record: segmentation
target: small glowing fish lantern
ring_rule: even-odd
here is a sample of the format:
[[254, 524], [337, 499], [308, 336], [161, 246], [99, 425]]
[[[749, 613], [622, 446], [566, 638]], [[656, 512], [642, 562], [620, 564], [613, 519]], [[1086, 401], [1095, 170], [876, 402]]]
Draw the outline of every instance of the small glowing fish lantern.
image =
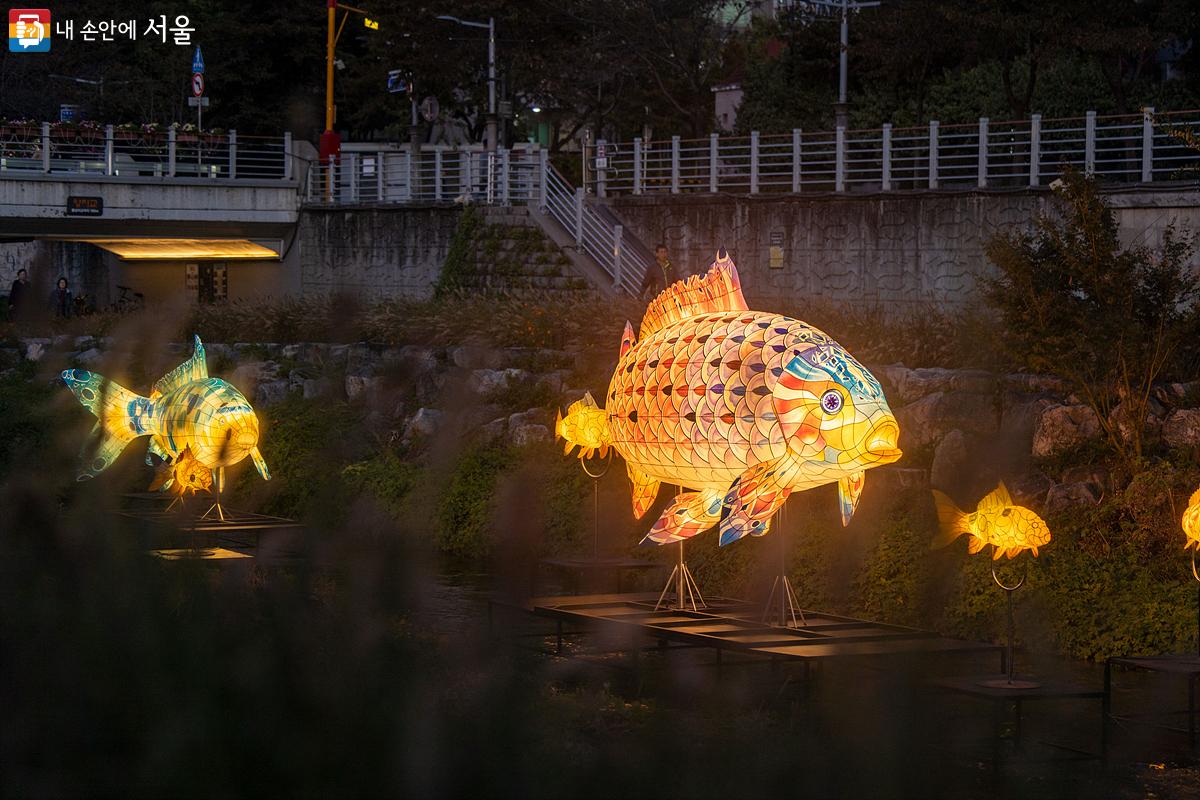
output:
[[182, 469], [190, 484], [203, 487], [204, 482], [194, 474], [201, 467], [213, 473], [250, 457], [263, 479], [270, 480], [270, 473], [258, 449], [259, 427], [257, 416], [242, 393], [223, 379], [209, 377], [204, 348], [199, 337], [194, 337], [194, 355], [154, 384], [148, 397], [141, 396], [97, 374], [79, 369], [64, 370], [61, 377], [82, 404], [99, 419], [92, 436], [99, 439], [98, 446], [86, 448], [78, 479], [90, 479], [111, 465], [128, 444], [141, 436], [151, 436], [148, 452], [174, 464], [175, 470], [161, 488], [170, 488]]
[[1184, 550], [1193, 547], [1200, 552], [1200, 488], [1191, 497], [1182, 518], [1182, 527], [1185, 534]]
[[722, 546], [748, 535], [760, 536], [768, 532], [771, 517], [791, 493], [830, 483], [838, 483], [843, 524], [849, 521], [864, 486], [864, 470], [900, 459], [898, 425], [875, 378], [829, 336], [804, 322], [774, 313], [748, 310], [734, 263], [722, 250], [704, 277], [695, 276], [666, 288], [648, 307], [637, 338], [627, 322], [604, 410], [588, 397], [572, 405], [555, 430], [585, 455], [608, 444], [625, 459], [633, 488], [633, 511], [639, 520], [653, 504], [664, 481], [686, 487], [654, 524], [643, 541], [658, 544], [682, 541], [718, 524]]
[[945, 493], [933, 490], [939, 521], [939, 532], [931, 545], [935, 548], [945, 547], [964, 534], [970, 534], [969, 553], [978, 553], [988, 545], [992, 545], [994, 561], [1004, 555], [1011, 559], [1027, 548], [1035, 558], [1039, 549], [1051, 541], [1051, 533], [1043, 519], [1029, 509], [1015, 504], [1002, 481], [996, 489], [981, 499], [975, 511], [969, 513], [962, 511]]
[[151, 491], [164, 491], [169, 488], [180, 499], [186, 495], [193, 495], [199, 492], [211, 492], [213, 486], [212, 471], [202, 465], [192, 456], [189, 448], [185, 447], [173, 463], [166, 463], [160, 469], [155, 479], [149, 487]]

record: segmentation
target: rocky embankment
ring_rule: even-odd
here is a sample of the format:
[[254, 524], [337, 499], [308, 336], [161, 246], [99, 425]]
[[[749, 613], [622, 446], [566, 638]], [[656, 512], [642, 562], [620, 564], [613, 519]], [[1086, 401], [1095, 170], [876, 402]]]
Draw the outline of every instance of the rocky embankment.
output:
[[[555, 411], [582, 396], [586, 387], [602, 388], [607, 379], [603, 362], [582, 351], [523, 348], [444, 347], [309, 343], [205, 343], [211, 372], [226, 378], [243, 390], [256, 406], [265, 407], [297, 395], [306, 398], [332, 397], [363, 405], [365, 422], [383, 443], [410, 444], [449, 433], [522, 446], [552, 438]], [[899, 421], [905, 457], [896, 468], [927, 471], [929, 484], [972, 502], [1003, 478], [1017, 499], [1047, 512], [1096, 503], [1108, 488], [1109, 478], [1101, 468], [1073, 465], [1063, 456], [1102, 439], [1101, 425], [1094, 412], [1075, 395], [1067, 382], [1052, 376], [991, 373], [977, 370], [913, 369], [898, 365], [869, 366], [880, 380]], [[74, 366], [102, 371], [122, 362], [120, 348], [107, 338], [61, 336], [54, 339], [22, 339], [17, 347], [0, 349], [0, 369], [11, 370], [22, 360], [45, 362], [48, 367]], [[1178, 449], [1200, 448], [1200, 383], [1163, 384], [1154, 388], [1145, 425], [1147, 437]], [[163, 364], [187, 356], [191, 345], [171, 345]]]

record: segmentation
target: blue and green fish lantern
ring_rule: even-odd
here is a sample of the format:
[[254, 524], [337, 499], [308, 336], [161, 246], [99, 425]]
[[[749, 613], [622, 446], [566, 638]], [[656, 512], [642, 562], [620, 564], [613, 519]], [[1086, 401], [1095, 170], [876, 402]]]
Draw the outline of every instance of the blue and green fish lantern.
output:
[[[222, 379], [209, 376], [203, 344], [196, 335], [192, 357], [156, 382], [148, 396], [141, 396], [96, 373], [78, 369], [62, 371], [62, 379], [83, 405], [98, 418], [92, 435], [97, 445], [85, 448], [77, 479], [86, 481], [108, 468], [133, 440], [146, 436], [151, 437], [146, 462], [151, 463], [151, 453], [172, 464], [186, 452], [199, 466], [216, 472], [250, 457], [261, 476], [268, 481], [271, 475], [258, 448], [260, 430], [258, 418], [246, 397], [235, 387]], [[161, 488], [170, 488], [169, 479]]]

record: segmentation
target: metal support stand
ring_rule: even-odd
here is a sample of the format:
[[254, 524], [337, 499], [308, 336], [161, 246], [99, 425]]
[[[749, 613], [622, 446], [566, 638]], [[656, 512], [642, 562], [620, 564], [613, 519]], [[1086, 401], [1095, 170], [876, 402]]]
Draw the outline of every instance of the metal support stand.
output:
[[797, 596], [787, 571], [787, 530], [784, 524], [784, 515], [782, 506], [779, 511], [777, 537], [780, 543], [779, 556], [779, 572], [774, 578], [764, 609], [762, 622], [770, 623], [777, 619], [780, 627], [800, 627], [807, 624]]
[[[775, 613], [779, 612], [778, 623], [781, 627], [799, 627], [809, 623], [804, 618], [804, 609], [800, 607], [800, 601], [792, 584], [792, 579], [787, 576], [787, 530], [784, 526], [784, 510], [780, 509], [778, 534], [779, 540], [779, 572], [770, 586], [770, 592], [767, 596], [767, 603], [762, 612], [762, 622], [771, 622], [776, 619]], [[779, 594], [779, 607], [775, 606], [775, 594]]]
[[205, 513], [201, 515], [201, 519], [210, 520], [214, 518], [214, 511], [216, 518], [223, 522], [227, 521], [221, 500], [221, 496], [224, 484], [224, 467], [218, 467], [213, 473], [213, 484], [214, 502]]
[[599, 522], [599, 499], [598, 495], [600, 479], [605, 475], [611, 466], [612, 460], [612, 451], [610, 450], [602, 468], [598, 472], [594, 472], [588, 468], [586, 460], [581, 460], [581, 465], [585, 473], [593, 479], [593, 493], [594, 497], [593, 512], [594, 521], [593, 532], [593, 559], [598, 558]]
[[[1197, 652], [1200, 656], [1200, 570], [1197, 566], [1197, 553], [1200, 552], [1200, 544], [1192, 551], [1192, 561], [1191, 565], [1193, 574], [1197, 582]], [[1193, 692], [1194, 690], [1194, 681], [1193, 683]]]
[[664, 601], [673, 583], [675, 586], [676, 608], [682, 611], [687, 603], [694, 612], [707, 606], [693, 575], [684, 560], [684, 540], [679, 540], [678, 559], [665, 585], [655, 606], [655, 610], [672, 607], [669, 603], [664, 606]]
[[995, 583], [1006, 592], [1007, 621], [1007, 641], [1006, 652], [1007, 678], [995, 679], [981, 681], [980, 685], [988, 688], [1011, 689], [1033, 689], [1041, 686], [1040, 682], [1015, 679], [1015, 630], [1013, 593], [1023, 585], [1028, 574], [1023, 572], [1019, 581], [1014, 586], [1008, 586], [1000, 580], [993, 566], [992, 576]]

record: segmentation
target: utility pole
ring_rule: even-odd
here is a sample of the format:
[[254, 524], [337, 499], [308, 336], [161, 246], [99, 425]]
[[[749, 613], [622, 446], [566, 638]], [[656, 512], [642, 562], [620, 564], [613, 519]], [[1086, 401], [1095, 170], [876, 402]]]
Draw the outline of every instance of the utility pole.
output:
[[848, 38], [850, 12], [881, 5], [880, 0], [807, 0], [806, 6], [814, 7], [816, 16], [840, 12], [839, 55], [839, 76], [838, 99], [834, 106], [835, 112], [836, 127], [848, 128]]
[[848, 128], [848, 111], [847, 94], [848, 72], [848, 0], [842, 0], [841, 7], [839, 61], [839, 87], [838, 100], [835, 110], [836, 126], [842, 128]]

